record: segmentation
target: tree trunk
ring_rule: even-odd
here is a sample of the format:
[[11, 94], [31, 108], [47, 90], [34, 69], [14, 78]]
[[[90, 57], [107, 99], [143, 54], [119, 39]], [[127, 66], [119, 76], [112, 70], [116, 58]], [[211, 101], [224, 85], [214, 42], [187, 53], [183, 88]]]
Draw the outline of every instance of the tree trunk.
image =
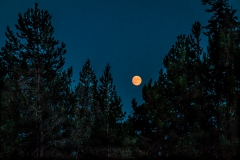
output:
[[39, 96], [40, 88], [40, 69], [39, 67], [40, 65], [38, 61], [37, 76], [37, 85], [38, 91], [37, 89], [38, 93], [37, 91], [38, 97], [37, 95], [38, 99], [37, 97], [38, 105], [38, 109], [40, 110], [40, 114], [39, 127], [39, 135], [40, 143], [39, 154], [40, 158], [42, 158], [44, 153], [44, 149], [43, 138], [44, 133], [43, 135], [43, 121], [40, 102], [40, 94]]

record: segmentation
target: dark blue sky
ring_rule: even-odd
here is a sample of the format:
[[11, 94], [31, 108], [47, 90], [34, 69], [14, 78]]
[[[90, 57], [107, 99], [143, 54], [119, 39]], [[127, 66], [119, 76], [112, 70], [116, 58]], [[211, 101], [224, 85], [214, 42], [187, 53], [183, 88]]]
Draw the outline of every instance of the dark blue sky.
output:
[[[55, 39], [65, 43], [67, 52], [65, 56], [66, 60], [64, 70], [73, 65], [74, 74], [72, 79], [77, 81], [73, 85], [74, 87], [79, 80], [79, 73], [88, 57], [98, 78], [102, 75], [106, 65], [110, 64], [114, 83], [118, 95], [122, 98], [123, 110], [128, 112], [132, 111], [131, 104], [131, 100], [135, 97], [139, 105], [143, 102], [141, 93], [143, 84], [147, 84], [150, 79], [157, 80], [159, 71], [163, 66], [163, 59], [177, 39], [177, 36], [181, 34], [190, 34], [192, 25], [195, 21], [199, 21], [205, 26], [211, 15], [205, 12], [206, 6], [201, 5], [201, 0], [35, 0], [20, 0], [16, 1], [10, 0], [0, 0], [0, 47], [4, 46], [5, 42], [5, 34], [7, 25], [16, 33], [15, 26], [18, 20], [18, 13], [24, 14], [28, 8], [34, 8], [35, 1], [39, 4], [39, 8], [46, 10], [52, 15], [52, 24], [55, 28], [54, 37]], [[132, 85], [131, 80], [134, 75], [138, 75], [142, 77], [143, 83], [137, 87]], [[235, 9], [240, 9], [240, 0], [229, 0], [229, 4]], [[202, 46], [206, 48], [207, 42], [205, 36], [203, 37]], [[239, 10], [236, 15], [240, 17]]]

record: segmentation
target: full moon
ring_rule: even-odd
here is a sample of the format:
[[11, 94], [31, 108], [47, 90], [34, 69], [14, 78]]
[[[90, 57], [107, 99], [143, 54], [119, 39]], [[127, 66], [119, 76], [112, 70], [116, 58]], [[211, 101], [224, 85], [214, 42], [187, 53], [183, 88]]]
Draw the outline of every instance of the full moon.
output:
[[132, 79], [132, 81], [133, 85], [138, 86], [141, 84], [142, 80], [140, 76], [134, 76]]

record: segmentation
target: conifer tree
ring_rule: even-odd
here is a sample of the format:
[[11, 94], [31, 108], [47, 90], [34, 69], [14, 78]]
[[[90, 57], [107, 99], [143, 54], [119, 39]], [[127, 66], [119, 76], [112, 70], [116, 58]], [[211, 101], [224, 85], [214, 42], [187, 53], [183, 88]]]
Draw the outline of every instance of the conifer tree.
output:
[[86, 153], [90, 151], [85, 151], [88, 149], [90, 141], [90, 135], [94, 126], [96, 111], [95, 113], [97, 105], [98, 107], [97, 95], [98, 97], [97, 86], [97, 78], [94, 71], [91, 66], [90, 62], [89, 58], [85, 63], [83, 67], [81, 72], [79, 73], [80, 77], [78, 85], [75, 88], [75, 92], [76, 104], [74, 110], [74, 114], [73, 121], [74, 125], [72, 133], [72, 142], [74, 145], [76, 149], [76, 157], [78, 153], [78, 152], [82, 152], [82, 154], [88, 154]]
[[[215, 144], [212, 140], [211, 136], [213, 136], [212, 132], [214, 129], [215, 122], [212, 119], [215, 113], [214, 107], [209, 99], [208, 92], [209, 76], [207, 71], [208, 67], [204, 61], [206, 58], [206, 54], [203, 54], [200, 45], [201, 24], [197, 21], [193, 26], [192, 31], [192, 35], [188, 36], [189, 37], [180, 36], [176, 45], [164, 59], [164, 65], [168, 68], [166, 69], [167, 83], [167, 88], [169, 91], [167, 95], [169, 103], [171, 104], [167, 104], [174, 107], [172, 111], [174, 113], [175, 121], [172, 125], [175, 129], [174, 128], [175, 133], [178, 137], [175, 142], [177, 142], [176, 149], [175, 148], [176, 154], [182, 154], [190, 156], [200, 156], [204, 151], [204, 156], [210, 157], [214, 156], [210, 148]], [[202, 139], [204, 139], [209, 142], [206, 145]], [[203, 55], [201, 60], [200, 55]]]
[[51, 24], [51, 15], [46, 11], [38, 9], [38, 4], [36, 3], [34, 9], [28, 9], [24, 15], [19, 14], [18, 24], [15, 25], [18, 31], [16, 37], [8, 26], [7, 28], [6, 37], [7, 38], [6, 43], [2, 50], [3, 59], [7, 62], [8, 73], [6, 77], [6, 81], [15, 86], [8, 86], [8, 90], [6, 93], [9, 97], [8, 108], [13, 103], [13, 111], [16, 115], [14, 119], [16, 132], [15, 134], [16, 138], [20, 136], [23, 140], [25, 145], [17, 149], [25, 155], [33, 155], [38, 157], [42, 157], [46, 154], [54, 154], [54, 149], [51, 149], [56, 145], [60, 146], [64, 145], [64, 141], [67, 136], [67, 118], [68, 114], [71, 109], [70, 97], [71, 93], [70, 87], [72, 72], [72, 68], [70, 68], [66, 71], [61, 71], [64, 64], [64, 58], [62, 57], [66, 52], [64, 43], [62, 43], [60, 47], [57, 47], [59, 41], [54, 40], [53, 35], [54, 30]]
[[[196, 133], [214, 125], [208, 123], [211, 116], [207, 111], [203, 111], [206, 107], [202, 100], [205, 92], [204, 87], [203, 89], [204, 84], [200, 82], [203, 80], [202, 73], [202, 63], [200, 59], [202, 52], [200, 45], [201, 24], [197, 21], [193, 26], [191, 35], [187, 37], [184, 35], [179, 36], [176, 44], [171, 49], [169, 53], [165, 56], [163, 65], [166, 69], [165, 73], [160, 69], [158, 81], [152, 85], [151, 79], [147, 85], [144, 85], [142, 92], [145, 103], [137, 107], [133, 103], [133, 109], [134, 111], [132, 119], [136, 131], [139, 132], [140, 137], [137, 142], [140, 148], [150, 153], [155, 157], [159, 155], [164, 156], [171, 156], [181, 154], [192, 157], [198, 156], [197, 149], [193, 147], [202, 141], [196, 136]], [[206, 137], [206, 134], [201, 135]]]
[[102, 155], [103, 156], [109, 157], [111, 153], [110, 154], [110, 149], [113, 148], [118, 147], [115, 145], [119, 144], [118, 140], [119, 142], [118, 136], [119, 136], [121, 132], [122, 123], [121, 121], [123, 120], [126, 113], [122, 111], [122, 108], [121, 99], [117, 94], [115, 88], [113, 84], [113, 79], [110, 72], [110, 66], [108, 63], [105, 69], [104, 73], [100, 79], [100, 83], [101, 83], [98, 88], [98, 94], [99, 92], [98, 98], [99, 106], [98, 111], [100, 112], [96, 115], [95, 122], [95, 127], [93, 131], [92, 140], [94, 139], [94, 145], [98, 145], [104, 149], [106, 154]]
[[220, 147], [215, 147], [218, 155], [229, 159], [228, 155], [233, 155], [237, 153], [237, 142], [239, 138], [236, 129], [240, 126], [237, 126], [237, 119], [240, 117], [237, 114], [239, 107], [237, 107], [237, 103], [239, 96], [239, 88], [240, 84], [239, 73], [239, 68], [240, 56], [239, 51], [240, 37], [239, 39], [240, 31], [240, 22], [237, 21], [238, 17], [235, 16], [236, 10], [230, 7], [227, 0], [223, 0], [209, 1], [203, 0], [203, 5], [209, 4], [212, 8], [205, 10], [209, 13], [213, 13], [213, 16], [210, 18], [209, 23], [205, 28], [206, 30], [205, 35], [208, 36], [209, 45], [208, 48], [208, 53], [207, 64], [209, 67], [208, 73], [210, 73], [211, 80], [209, 86], [208, 92], [210, 93], [211, 99], [215, 108], [216, 112], [214, 119], [216, 122], [216, 132], [215, 136], [216, 138], [215, 142]]
[[168, 54], [164, 59], [164, 65], [166, 72], [160, 71], [159, 80], [152, 85], [150, 80], [149, 84], [144, 86], [142, 91], [144, 102], [142, 105], [137, 106], [135, 101], [133, 101], [133, 114], [129, 117], [129, 121], [133, 124], [135, 131], [139, 133], [136, 145], [141, 149], [149, 153], [153, 150], [153, 155], [159, 154], [162, 156], [177, 155], [182, 154], [189, 157], [199, 157], [211, 158], [221, 157], [228, 158], [237, 154], [237, 146], [239, 146], [239, 138], [237, 129], [239, 126], [239, 74], [237, 73], [239, 70], [239, 23], [236, 16], [234, 15], [236, 11], [229, 7], [226, 0], [203, 0], [203, 4], [209, 4], [212, 8], [206, 11], [214, 13], [213, 17], [209, 20], [209, 24], [204, 28], [208, 31], [204, 33], [209, 38], [208, 54], [203, 53], [200, 44], [201, 25], [197, 21], [193, 26], [191, 35], [187, 37], [184, 35], [179, 36], [176, 45], [173, 46]]

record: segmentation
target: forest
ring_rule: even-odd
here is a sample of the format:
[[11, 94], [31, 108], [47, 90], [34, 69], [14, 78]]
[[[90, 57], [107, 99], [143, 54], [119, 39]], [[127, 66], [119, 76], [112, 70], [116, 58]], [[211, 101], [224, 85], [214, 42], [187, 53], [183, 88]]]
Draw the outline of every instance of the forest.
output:
[[[137, 104], [136, 99], [132, 98], [132, 106], [133, 112], [123, 121], [127, 113], [122, 111], [122, 99], [117, 94], [111, 73], [111, 66], [107, 64], [100, 78], [96, 77], [95, 73], [91, 66], [90, 59], [86, 61], [79, 73], [79, 81], [76, 87], [72, 89], [72, 81], [73, 67], [63, 70], [65, 62], [63, 57], [66, 53], [65, 44], [53, 38], [54, 29], [51, 23], [52, 16], [45, 10], [39, 9], [37, 2], [34, 8], [29, 9], [23, 14], [19, 13], [18, 22], [15, 26], [18, 31], [15, 35], [8, 26], [5, 33], [6, 37], [5, 46], [1, 47], [0, 56], [0, 159], [19, 159], [28, 157], [34, 159], [67, 159], [71, 160], [90, 159], [167, 159], [184, 157], [186, 159], [233, 159], [239, 157], [240, 149], [240, 53], [240, 22], [235, 14], [237, 10], [232, 8], [226, 0], [202, 0], [202, 4], [211, 7], [205, 11], [212, 15], [206, 26], [202, 26], [197, 20], [192, 26], [191, 34], [187, 35], [183, 34], [178, 36], [176, 42], [163, 59], [164, 70], [160, 68], [158, 80], [153, 83], [151, 78], [148, 83], [142, 87], [143, 104]], [[207, 52], [200, 45], [202, 35], [208, 37]]]

